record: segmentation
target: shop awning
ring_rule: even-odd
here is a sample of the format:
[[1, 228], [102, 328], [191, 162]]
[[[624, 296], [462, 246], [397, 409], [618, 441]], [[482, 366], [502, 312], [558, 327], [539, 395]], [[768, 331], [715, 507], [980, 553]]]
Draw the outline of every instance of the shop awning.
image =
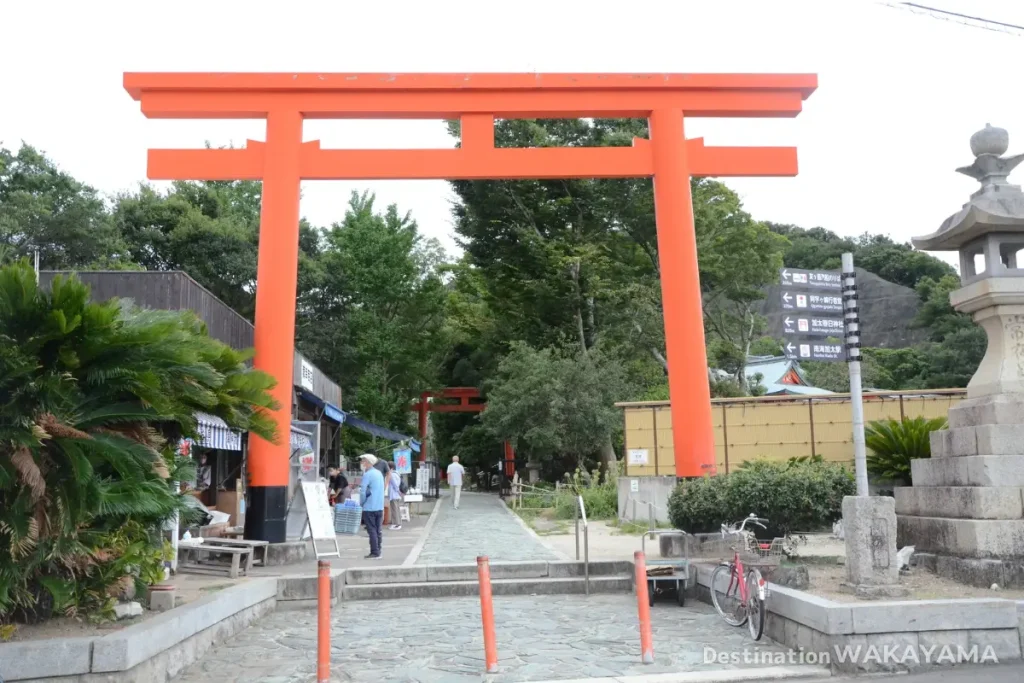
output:
[[292, 451], [305, 450], [312, 450], [312, 442], [309, 434], [292, 427], [290, 434], [290, 447]]
[[345, 425], [384, 439], [396, 442], [408, 442], [413, 451], [420, 452], [420, 443], [411, 437], [374, 424], [354, 416], [350, 413], [343, 413]]
[[347, 415], [339, 408], [330, 403], [323, 400], [306, 390], [301, 390], [300, 394], [305, 400], [321, 409], [323, 413], [323, 416], [339, 424], [344, 424]]
[[239, 433], [232, 430], [220, 417], [200, 412], [194, 414], [197, 421], [199, 437], [197, 445], [206, 448], [237, 451], [241, 451], [241, 437]]

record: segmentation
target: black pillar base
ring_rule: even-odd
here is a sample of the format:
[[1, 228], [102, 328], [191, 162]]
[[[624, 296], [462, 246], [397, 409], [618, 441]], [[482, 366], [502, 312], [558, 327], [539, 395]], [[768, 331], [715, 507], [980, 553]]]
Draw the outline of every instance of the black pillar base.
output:
[[250, 486], [248, 489], [249, 499], [245, 514], [245, 525], [244, 538], [252, 540], [261, 540], [273, 543], [286, 542], [287, 502], [287, 486], [278, 486], [266, 487]]

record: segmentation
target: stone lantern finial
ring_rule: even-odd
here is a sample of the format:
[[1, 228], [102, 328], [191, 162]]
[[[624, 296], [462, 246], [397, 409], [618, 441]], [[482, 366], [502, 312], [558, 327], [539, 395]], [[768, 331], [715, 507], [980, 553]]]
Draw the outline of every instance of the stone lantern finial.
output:
[[970, 140], [971, 149], [976, 158], [972, 165], [955, 169], [960, 173], [976, 179], [982, 184], [982, 188], [976, 192], [974, 196], [1002, 187], [1010, 186], [1006, 178], [1024, 159], [1024, 154], [1006, 158], [1001, 157], [1009, 149], [1009, 139], [1007, 130], [986, 124], [985, 128], [975, 133]]

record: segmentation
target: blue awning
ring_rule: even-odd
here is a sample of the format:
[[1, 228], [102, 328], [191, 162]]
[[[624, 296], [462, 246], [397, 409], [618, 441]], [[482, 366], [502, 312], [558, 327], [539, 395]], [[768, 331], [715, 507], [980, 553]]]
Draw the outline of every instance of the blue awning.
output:
[[323, 400], [306, 390], [301, 390], [299, 393], [305, 400], [322, 409], [324, 417], [340, 424], [344, 423], [347, 415], [339, 408], [330, 403]]
[[408, 442], [413, 451], [420, 452], [420, 443], [411, 437], [374, 424], [357, 417], [343, 411], [344, 419], [343, 424], [378, 437], [396, 442]]

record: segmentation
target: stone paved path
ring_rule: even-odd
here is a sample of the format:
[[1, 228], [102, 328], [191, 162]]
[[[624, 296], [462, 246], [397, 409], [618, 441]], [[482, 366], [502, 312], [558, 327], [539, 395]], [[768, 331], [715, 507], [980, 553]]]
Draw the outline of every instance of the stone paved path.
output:
[[479, 555], [487, 555], [492, 562], [501, 561], [554, 560], [562, 559], [553, 551], [545, 546], [522, 525], [503, 505], [499, 498], [492, 494], [462, 493], [459, 510], [454, 510], [451, 497], [441, 498], [441, 509], [415, 564], [443, 564], [474, 563]]
[[[656, 603], [652, 611], [655, 664], [641, 665], [635, 598], [627, 595], [594, 595], [587, 598], [576, 596], [502, 597], [494, 601], [500, 673], [487, 681], [500, 683], [713, 670], [765, 666], [765, 657], [784, 650], [766, 640], [754, 644], [746, 630], [727, 626], [708, 606], [694, 601], [679, 609], [673, 602]], [[484, 658], [478, 598], [446, 598], [343, 603], [334, 610], [332, 636], [332, 680], [360, 683], [463, 683], [483, 681]], [[316, 612], [312, 610], [274, 613], [212, 651], [183, 674], [175, 683], [306, 683], [314, 680], [316, 653]], [[704, 647], [738, 654], [734, 662], [705, 664]]]

